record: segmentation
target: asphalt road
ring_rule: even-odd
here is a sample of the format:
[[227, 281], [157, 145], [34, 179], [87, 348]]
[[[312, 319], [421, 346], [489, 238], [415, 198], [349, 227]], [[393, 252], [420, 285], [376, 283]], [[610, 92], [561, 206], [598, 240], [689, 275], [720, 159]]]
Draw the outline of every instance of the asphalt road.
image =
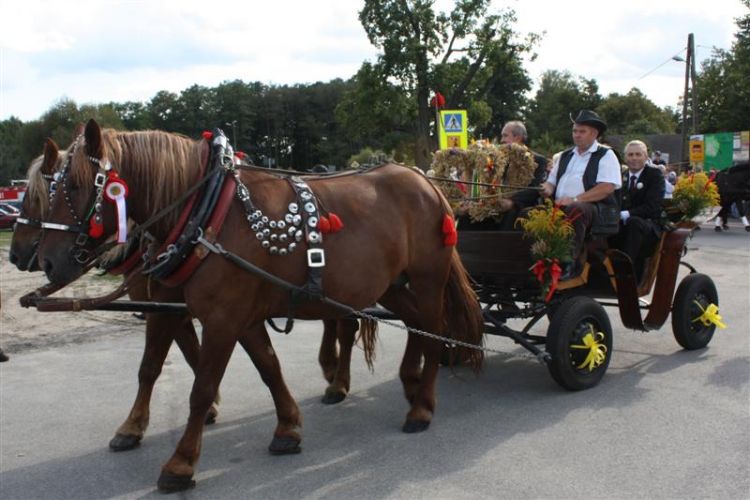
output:
[[[271, 399], [243, 350], [236, 349], [222, 385], [223, 401], [218, 422], [205, 431], [196, 489], [180, 495], [189, 498], [654, 498], [746, 498], [750, 497], [750, 238], [736, 223], [731, 232], [716, 235], [708, 225], [690, 241], [687, 261], [716, 280], [726, 330], [718, 330], [707, 350], [688, 352], [677, 346], [668, 323], [660, 332], [640, 333], [624, 330], [614, 309], [609, 310], [615, 332], [615, 350], [610, 368], [599, 387], [574, 394], [558, 388], [544, 367], [531, 360], [490, 354], [479, 378], [462, 368], [440, 370], [437, 412], [429, 431], [414, 436], [399, 432], [407, 410], [396, 372], [405, 341], [401, 330], [382, 327], [374, 374], [368, 371], [359, 350], [354, 355], [351, 395], [340, 405], [326, 406], [319, 402], [325, 386], [316, 361], [320, 323], [300, 323], [290, 335], [272, 336], [288, 383], [305, 416], [302, 454], [275, 458], [266, 452], [276, 420]], [[101, 340], [15, 354], [9, 363], [0, 364], [0, 498], [159, 498], [155, 486], [161, 464], [170, 457], [185, 423], [192, 375], [176, 349], [171, 352], [153, 396], [150, 428], [140, 448], [125, 453], [108, 452], [108, 441], [129, 410], [136, 391], [136, 375], [144, 339], [138, 331]], [[508, 339], [489, 338], [488, 346], [519, 353]]]

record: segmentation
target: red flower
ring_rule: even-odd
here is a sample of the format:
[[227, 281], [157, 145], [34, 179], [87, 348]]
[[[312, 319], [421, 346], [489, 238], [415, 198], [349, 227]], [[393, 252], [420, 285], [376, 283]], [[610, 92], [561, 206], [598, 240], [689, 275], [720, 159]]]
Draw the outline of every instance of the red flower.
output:
[[213, 133], [210, 131], [203, 131], [202, 134], [202, 136], [205, 140], [210, 141], [213, 137]]

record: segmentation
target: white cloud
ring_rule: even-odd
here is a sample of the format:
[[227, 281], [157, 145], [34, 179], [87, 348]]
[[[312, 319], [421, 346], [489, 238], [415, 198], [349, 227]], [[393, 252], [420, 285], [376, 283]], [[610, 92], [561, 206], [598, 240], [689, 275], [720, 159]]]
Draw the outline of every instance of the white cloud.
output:
[[[368, 41], [357, 17], [362, 1], [342, 0], [248, 2], [237, 0], [170, 0], [154, 2], [150, 0], [57, 1], [28, 0], [14, 4], [0, 20], [0, 120], [14, 114], [25, 121], [37, 118], [64, 95], [80, 103], [150, 99], [158, 90], [180, 91], [193, 84], [213, 86], [225, 80], [237, 79], [279, 84], [305, 83], [352, 77], [364, 60], [374, 60], [377, 53]], [[688, 32], [695, 32], [698, 45], [729, 47], [735, 30], [734, 18], [744, 13], [739, 0], [714, 0], [710, 3], [684, 0], [654, 0], [553, 2], [538, 0], [495, 2], [498, 8], [508, 4], [518, 11], [518, 32], [548, 32], [537, 49], [539, 58], [526, 66], [535, 81], [545, 69], [566, 69], [577, 75], [597, 79], [602, 93], [625, 92], [636, 85], [659, 105], [674, 105], [682, 91], [683, 64], [671, 62], [643, 79], [638, 78], [683, 48]], [[452, 1], [438, 0], [438, 8], [450, 7]], [[710, 53], [699, 47], [698, 56], [706, 57]]]

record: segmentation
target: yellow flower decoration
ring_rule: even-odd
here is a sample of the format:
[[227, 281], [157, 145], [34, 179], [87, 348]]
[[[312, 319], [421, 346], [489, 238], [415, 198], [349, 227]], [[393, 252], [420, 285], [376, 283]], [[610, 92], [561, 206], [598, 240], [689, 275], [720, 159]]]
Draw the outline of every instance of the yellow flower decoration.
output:
[[605, 337], [604, 333], [600, 332], [595, 333], [592, 326], [590, 326], [590, 332], [583, 337], [583, 345], [571, 345], [571, 348], [576, 349], [588, 349], [589, 351], [583, 363], [582, 363], [576, 367], [580, 369], [586, 367], [591, 371], [603, 364], [606, 359], [607, 353], [607, 347], [601, 343]]
[[722, 317], [718, 313], [719, 309], [717, 305], [712, 303], [710, 304], [704, 309], [698, 301], [694, 301], [694, 304], [698, 306], [702, 312], [701, 316], [697, 317], [691, 321], [694, 322], [700, 321], [704, 326], [709, 326], [713, 324], [722, 329], [726, 328], [726, 324], [722, 323]]
[[720, 205], [720, 200], [717, 185], [704, 173], [700, 172], [694, 174], [684, 175], [679, 178], [674, 189], [672, 201], [674, 207], [682, 213], [683, 219], [691, 219], [701, 213], [704, 209]]

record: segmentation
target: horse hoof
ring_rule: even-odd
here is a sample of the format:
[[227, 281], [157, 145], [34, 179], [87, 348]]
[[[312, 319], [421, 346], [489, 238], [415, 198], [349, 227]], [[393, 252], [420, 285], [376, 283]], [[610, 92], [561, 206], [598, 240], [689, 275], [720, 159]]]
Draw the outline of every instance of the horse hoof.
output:
[[422, 432], [428, 429], [430, 423], [429, 421], [411, 420], [407, 419], [401, 430], [405, 433], [415, 433]]
[[113, 451], [118, 452], [123, 451], [127, 451], [135, 448], [140, 445], [141, 438], [132, 435], [128, 435], [117, 433], [111, 440], [109, 443], [109, 448]]
[[192, 476], [181, 476], [172, 474], [165, 471], [162, 471], [157, 484], [159, 490], [164, 493], [169, 493], [188, 490], [196, 486], [195, 480], [192, 479]]
[[726, 224], [725, 224], [721, 226], [723, 227], [722, 228], [726, 231], [727, 231], [731, 228]]
[[282, 437], [277, 437], [275, 435], [269, 447], [269, 452], [274, 455], [297, 454], [301, 452], [301, 447], [299, 446], [300, 440], [295, 438], [286, 436]]
[[218, 416], [218, 409], [217, 409], [212, 405], [206, 415], [205, 422], [204, 420], [205, 425], [210, 425], [215, 424], [217, 416]]
[[326, 391], [322, 399], [322, 403], [328, 405], [340, 403], [342, 401], [346, 398], [346, 394], [341, 392], [333, 391]]
[[722, 232], [722, 228], [719, 226], [715, 226], [715, 232]]

